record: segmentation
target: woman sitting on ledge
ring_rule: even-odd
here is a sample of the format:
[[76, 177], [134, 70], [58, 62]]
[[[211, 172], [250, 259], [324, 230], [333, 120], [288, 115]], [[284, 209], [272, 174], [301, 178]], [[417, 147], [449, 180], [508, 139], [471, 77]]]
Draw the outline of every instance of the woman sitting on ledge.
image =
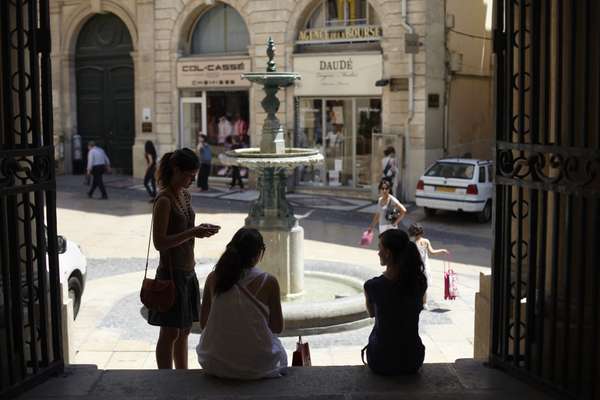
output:
[[256, 229], [242, 228], [237, 231], [216, 265], [215, 270], [208, 275], [204, 288], [200, 325], [203, 329], [197, 349], [199, 363], [206, 373], [223, 378], [244, 379], [256, 379], [281, 376], [287, 367], [287, 354], [276, 334], [283, 330], [283, 321], [279, 285], [277, 279], [255, 267], [264, 254], [265, 246], [261, 235]]
[[382, 275], [368, 280], [364, 285], [367, 309], [371, 317], [375, 317], [375, 325], [369, 337], [369, 342], [366, 348], [367, 362], [373, 372], [384, 375], [396, 375], [410, 373], [416, 373], [423, 364], [425, 349], [418, 332], [419, 315], [422, 309], [422, 299], [427, 287], [427, 282], [422, 261], [416, 245], [410, 241], [406, 232], [395, 229], [386, 231], [379, 236], [379, 252], [380, 264], [387, 267]]

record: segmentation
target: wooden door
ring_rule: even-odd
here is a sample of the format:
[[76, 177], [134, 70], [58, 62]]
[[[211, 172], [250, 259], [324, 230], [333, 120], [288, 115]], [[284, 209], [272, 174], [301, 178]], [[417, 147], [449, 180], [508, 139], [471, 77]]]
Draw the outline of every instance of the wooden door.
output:
[[134, 142], [134, 89], [133, 64], [130, 54], [132, 50], [131, 38], [124, 23], [113, 14], [101, 14], [90, 19], [83, 28], [78, 39], [76, 58], [77, 108], [78, 133], [82, 136], [84, 147], [92, 139], [100, 146], [105, 149], [115, 170], [120, 173], [132, 174], [132, 149]]

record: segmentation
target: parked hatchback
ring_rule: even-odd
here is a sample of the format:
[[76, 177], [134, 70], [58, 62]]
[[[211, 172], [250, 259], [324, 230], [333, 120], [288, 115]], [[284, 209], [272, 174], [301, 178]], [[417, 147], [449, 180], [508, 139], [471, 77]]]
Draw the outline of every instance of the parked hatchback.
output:
[[[72, 300], [73, 312], [73, 318], [77, 317], [80, 307], [86, 280], [87, 270], [87, 259], [80, 249], [79, 245], [59, 235], [57, 238], [59, 264], [60, 282], [62, 285], [67, 287], [68, 295]], [[2, 327], [4, 311], [4, 283], [2, 278], [0, 278], [0, 330]], [[24, 270], [21, 275], [23, 292], [22, 293], [24, 301], [29, 294], [27, 288], [26, 273]], [[34, 267], [32, 281], [37, 282], [37, 269]], [[48, 267], [48, 259], [46, 256], [46, 267]]]
[[62, 236], [58, 236], [57, 240], [58, 244], [59, 259], [60, 281], [63, 286], [67, 285], [69, 298], [71, 298], [73, 303], [73, 318], [77, 317], [80, 307], [86, 280], [87, 270], [87, 260], [80, 247], [77, 243], [69, 240]]
[[439, 160], [429, 167], [417, 184], [416, 195], [416, 205], [424, 208], [426, 215], [431, 216], [438, 210], [462, 211], [476, 214], [479, 222], [486, 222], [491, 220], [493, 187], [493, 171], [492, 162], [488, 160], [454, 158]]

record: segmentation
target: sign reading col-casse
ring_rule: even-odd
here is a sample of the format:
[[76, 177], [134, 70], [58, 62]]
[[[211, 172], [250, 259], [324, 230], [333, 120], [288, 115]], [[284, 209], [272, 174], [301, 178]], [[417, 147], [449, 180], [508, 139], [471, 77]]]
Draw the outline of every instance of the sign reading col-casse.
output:
[[382, 95], [382, 87], [375, 87], [375, 82], [382, 78], [382, 54], [345, 54], [341, 53], [337, 55], [299, 56], [294, 57], [294, 71], [302, 75], [302, 80], [296, 83], [295, 94], [299, 96], [340, 95]]
[[241, 58], [237, 59], [214, 60], [200, 59], [193, 59], [179, 60], [177, 64], [177, 87], [182, 88], [211, 87], [249, 87], [251, 83], [241, 78], [241, 74], [251, 72], [251, 67], [250, 58]]

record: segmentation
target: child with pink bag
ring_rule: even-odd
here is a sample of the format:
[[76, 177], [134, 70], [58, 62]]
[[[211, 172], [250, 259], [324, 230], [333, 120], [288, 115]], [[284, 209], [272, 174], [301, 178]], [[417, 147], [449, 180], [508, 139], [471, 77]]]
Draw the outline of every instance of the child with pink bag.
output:
[[[424, 229], [422, 225], [418, 223], [412, 223], [408, 230], [408, 235], [412, 238], [418, 249], [422, 259], [428, 282], [431, 282], [431, 275], [428, 266], [428, 259], [430, 255], [435, 255], [439, 254], [450, 255], [449, 251], [445, 249], [434, 249], [431, 245], [430, 241], [424, 237]], [[427, 293], [425, 292], [423, 299], [423, 308], [428, 310], [427, 303]]]

